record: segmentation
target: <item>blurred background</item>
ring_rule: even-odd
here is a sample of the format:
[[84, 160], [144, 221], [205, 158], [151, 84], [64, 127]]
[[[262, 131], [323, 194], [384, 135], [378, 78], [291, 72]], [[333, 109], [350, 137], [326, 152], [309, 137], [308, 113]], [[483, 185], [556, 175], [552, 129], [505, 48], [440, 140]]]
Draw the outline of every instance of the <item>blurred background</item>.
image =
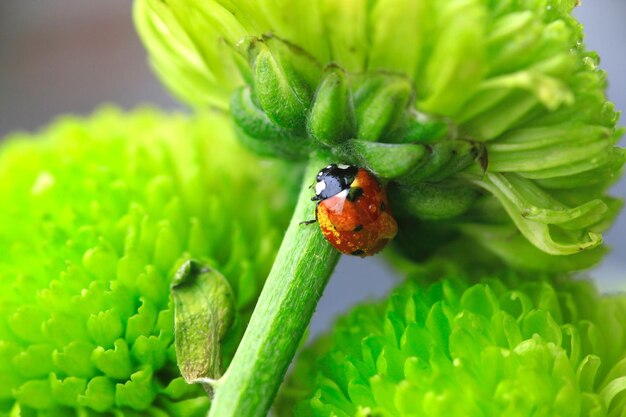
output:
[[[180, 107], [163, 89], [148, 68], [145, 52], [134, 31], [131, 14], [132, 2], [128, 0], [0, 0], [0, 138], [13, 130], [35, 130], [46, 124], [57, 115], [64, 113], [88, 114], [101, 103], [114, 103], [126, 109], [144, 103], [152, 103], [164, 108], [172, 109]], [[626, 108], [626, 0], [585, 0], [575, 13], [585, 26], [587, 46], [599, 52], [602, 59], [601, 67], [609, 73], [609, 97], [621, 110]], [[366, 259], [343, 257], [319, 305], [311, 330], [316, 333], [326, 326], [333, 317], [359, 300], [382, 295], [397, 283], [399, 278], [379, 259]], [[606, 292], [626, 287], [626, 210], [605, 238], [613, 251], [592, 274]], [[626, 198], [626, 177], [614, 188], [614, 194]]]

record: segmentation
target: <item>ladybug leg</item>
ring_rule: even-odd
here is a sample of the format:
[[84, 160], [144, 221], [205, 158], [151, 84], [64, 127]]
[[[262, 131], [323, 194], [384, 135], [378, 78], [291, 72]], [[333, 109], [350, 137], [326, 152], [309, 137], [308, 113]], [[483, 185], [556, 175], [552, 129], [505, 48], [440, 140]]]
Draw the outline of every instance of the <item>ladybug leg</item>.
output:
[[[304, 221], [300, 222], [299, 225], [309, 225], [317, 222], [318, 221], [317, 216], [317, 205], [319, 205], [319, 203], [317, 203], [315, 213], [315, 219]], [[315, 197], [311, 200], [315, 201]]]

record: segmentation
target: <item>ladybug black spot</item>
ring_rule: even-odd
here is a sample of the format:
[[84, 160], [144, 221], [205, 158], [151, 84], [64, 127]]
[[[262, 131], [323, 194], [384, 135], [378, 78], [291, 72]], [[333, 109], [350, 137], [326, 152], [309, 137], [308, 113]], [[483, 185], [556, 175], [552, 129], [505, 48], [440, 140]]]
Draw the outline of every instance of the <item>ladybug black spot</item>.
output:
[[386, 210], [386, 206], [384, 202], [381, 202], [380, 205], [380, 209], [381, 211], [385, 211]]
[[361, 232], [359, 231], [363, 230], [363, 225], [360, 224], [356, 226], [353, 231], [356, 232]]
[[349, 191], [347, 198], [347, 200], [351, 202], [355, 202], [357, 200], [363, 195], [364, 191], [362, 188], [358, 187], [351, 187]]
[[365, 252], [363, 250], [359, 249], [354, 251], [350, 254], [352, 255], [357, 256], [363, 255]]

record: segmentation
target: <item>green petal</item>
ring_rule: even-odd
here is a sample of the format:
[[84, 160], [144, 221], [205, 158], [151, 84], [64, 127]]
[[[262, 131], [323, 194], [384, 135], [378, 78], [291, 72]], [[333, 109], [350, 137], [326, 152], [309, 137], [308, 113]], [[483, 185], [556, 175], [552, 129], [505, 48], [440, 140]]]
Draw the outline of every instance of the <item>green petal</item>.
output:
[[[407, 417], [419, 415], [438, 416], [534, 416], [540, 410], [547, 415], [559, 415], [575, 417], [622, 415], [626, 363], [623, 358], [626, 305], [624, 295], [599, 296], [590, 282], [563, 276], [558, 279], [539, 274], [517, 274], [502, 270], [487, 277], [476, 271], [465, 273], [449, 261], [440, 259], [415, 268], [408, 281], [381, 302], [358, 306], [338, 320], [329, 335], [306, 350], [297, 363], [279, 398], [277, 409], [279, 416], [299, 416], [322, 415], [360, 416], [373, 415]], [[585, 343], [583, 335], [594, 322], [596, 344]], [[617, 318], [609, 328], [602, 327], [607, 314]], [[614, 347], [621, 352], [621, 361], [608, 352]]]

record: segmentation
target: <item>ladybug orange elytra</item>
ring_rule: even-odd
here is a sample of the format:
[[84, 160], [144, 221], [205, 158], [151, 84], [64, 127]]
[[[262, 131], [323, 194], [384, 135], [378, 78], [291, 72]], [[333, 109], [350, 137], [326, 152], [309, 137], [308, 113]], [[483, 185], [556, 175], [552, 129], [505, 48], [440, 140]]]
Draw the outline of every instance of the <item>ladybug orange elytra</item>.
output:
[[365, 169], [350, 165], [336, 164], [330, 164], [319, 172], [316, 179], [314, 201], [318, 201], [315, 212], [316, 219], [304, 223], [309, 224], [317, 221], [325, 238], [342, 253], [364, 257], [372, 255], [380, 251], [397, 234], [397, 224], [391, 213], [385, 189], [374, 175]]

